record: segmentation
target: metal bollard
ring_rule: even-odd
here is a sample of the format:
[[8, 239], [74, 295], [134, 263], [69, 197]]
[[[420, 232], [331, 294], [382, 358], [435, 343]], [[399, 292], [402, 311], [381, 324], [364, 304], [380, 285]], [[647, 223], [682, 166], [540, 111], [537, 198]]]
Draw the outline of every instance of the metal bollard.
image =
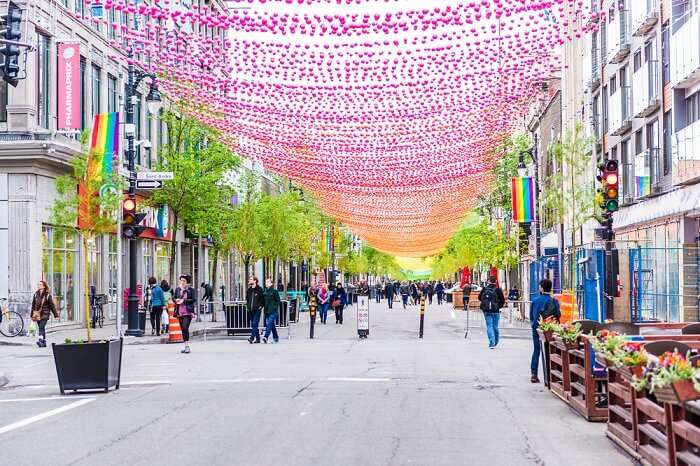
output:
[[311, 298], [311, 301], [309, 305], [310, 325], [310, 333], [309, 338], [312, 339], [314, 338], [314, 331], [316, 316], [317, 307], [316, 302], [316, 298]]
[[419, 334], [419, 338], [421, 339], [423, 338], [424, 328], [425, 305], [425, 297], [426, 296], [422, 295], [420, 301], [420, 321]]

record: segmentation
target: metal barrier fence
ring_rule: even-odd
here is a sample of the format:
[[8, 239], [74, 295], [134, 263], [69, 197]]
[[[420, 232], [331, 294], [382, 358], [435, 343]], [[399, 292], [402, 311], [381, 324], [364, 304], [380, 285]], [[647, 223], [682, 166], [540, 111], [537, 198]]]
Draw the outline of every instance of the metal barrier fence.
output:
[[[209, 332], [218, 331], [226, 331], [227, 335], [232, 336], [246, 334], [250, 334], [252, 330], [251, 324], [248, 315], [247, 307], [245, 301], [214, 301], [215, 310], [219, 306], [223, 307], [223, 315], [225, 322], [225, 326], [204, 326], [202, 330], [205, 342]], [[278, 329], [287, 329], [287, 339], [291, 339], [290, 327], [290, 323], [298, 322], [298, 313], [297, 311], [296, 321], [290, 320], [290, 301], [282, 300], [275, 324]], [[261, 315], [260, 330], [264, 332], [264, 316]]]
[[[499, 329], [507, 332], [505, 334], [530, 335], [531, 329], [531, 325], [529, 315], [531, 301], [507, 301], [505, 306], [500, 310]], [[470, 306], [469, 311], [463, 311], [466, 315], [466, 319], [465, 338], [467, 338], [470, 329], [474, 328], [485, 329], [486, 327], [483, 312], [478, 309], [474, 309]]]

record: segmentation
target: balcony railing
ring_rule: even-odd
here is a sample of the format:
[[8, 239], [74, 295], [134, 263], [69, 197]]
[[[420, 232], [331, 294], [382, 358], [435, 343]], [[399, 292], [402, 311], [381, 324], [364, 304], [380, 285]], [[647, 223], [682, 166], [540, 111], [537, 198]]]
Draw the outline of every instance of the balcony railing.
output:
[[681, 184], [697, 180], [700, 176], [700, 120], [698, 120], [675, 133], [673, 136], [673, 184]]
[[696, 79], [700, 77], [700, 12], [696, 12], [677, 28], [674, 26], [671, 37], [670, 52], [670, 68], [671, 82], [672, 86], [682, 88], [691, 86]]
[[660, 4], [659, 0], [633, 0], [631, 5], [632, 11], [632, 30], [634, 36], [643, 36], [653, 29], [654, 25], [658, 22], [660, 14]]
[[610, 97], [610, 105], [609, 109], [610, 121], [610, 131], [612, 135], [622, 135], [631, 129], [631, 115], [632, 111], [631, 104], [631, 98], [632, 94], [630, 86], [622, 86], [617, 93]]
[[660, 107], [660, 89], [659, 62], [656, 60], [650, 60], [634, 73], [633, 78], [634, 90], [633, 113], [635, 117], [646, 117], [650, 115]]
[[622, 178], [620, 181], [621, 186], [622, 202], [624, 204], [628, 204], [634, 201], [635, 195], [635, 184], [634, 179], [635, 177], [634, 164], [630, 162], [622, 162]]

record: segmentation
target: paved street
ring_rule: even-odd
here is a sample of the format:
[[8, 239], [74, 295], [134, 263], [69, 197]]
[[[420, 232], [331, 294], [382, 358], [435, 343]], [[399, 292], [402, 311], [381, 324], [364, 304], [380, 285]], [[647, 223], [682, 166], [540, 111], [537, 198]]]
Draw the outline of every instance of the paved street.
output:
[[473, 330], [465, 341], [463, 315], [433, 306], [428, 309], [424, 341], [417, 338], [418, 317], [416, 308], [387, 310], [384, 304], [372, 308], [370, 339], [357, 341], [353, 313], [348, 311], [345, 325], [320, 326], [315, 340], [307, 340], [308, 316], [279, 345], [250, 345], [242, 339], [221, 338], [193, 342], [191, 355], [180, 355], [178, 345], [126, 345], [121, 390], [107, 394], [58, 395], [50, 349], [1, 346], [0, 365], [11, 381], [0, 393], [0, 458], [7, 465], [157, 465], [180, 464], [207, 465], [258, 464], [313, 465], [422, 465], [631, 464], [604, 436], [604, 424], [586, 423], [542, 387], [528, 383], [529, 340], [505, 338], [496, 350], [488, 350], [482, 330]]

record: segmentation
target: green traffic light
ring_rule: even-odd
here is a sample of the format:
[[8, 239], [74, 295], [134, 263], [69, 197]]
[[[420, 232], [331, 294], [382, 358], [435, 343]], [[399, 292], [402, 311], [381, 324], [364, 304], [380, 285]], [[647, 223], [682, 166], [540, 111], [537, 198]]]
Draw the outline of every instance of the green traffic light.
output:
[[616, 200], [609, 200], [606, 205], [606, 210], [609, 212], [614, 212], [618, 210], [619, 206], [618, 201]]

